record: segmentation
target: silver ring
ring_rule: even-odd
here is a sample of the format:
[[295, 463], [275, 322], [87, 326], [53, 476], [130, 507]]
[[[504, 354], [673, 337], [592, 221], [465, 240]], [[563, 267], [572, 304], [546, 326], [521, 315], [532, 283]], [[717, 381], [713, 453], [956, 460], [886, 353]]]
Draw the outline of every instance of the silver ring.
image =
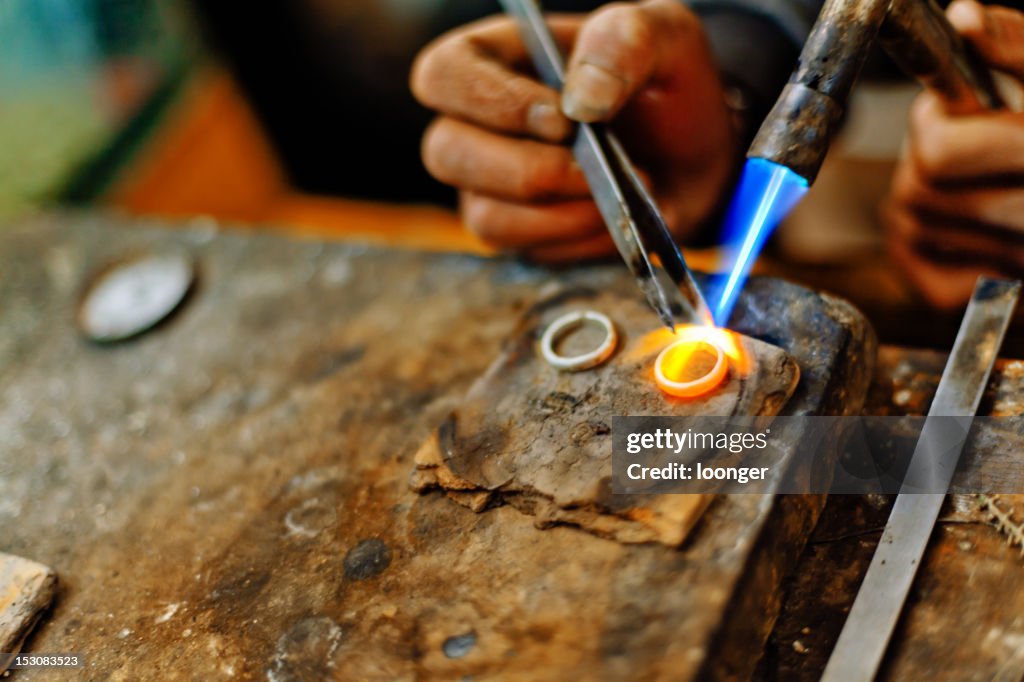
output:
[[[592, 368], [605, 362], [614, 352], [618, 339], [614, 323], [605, 315], [595, 311], [575, 311], [563, 315], [552, 322], [545, 331], [540, 342], [540, 347], [543, 358], [552, 366], [562, 371], [575, 371]], [[567, 334], [583, 325], [587, 321], [597, 322], [604, 330], [606, 335], [602, 342], [594, 349], [583, 354], [572, 356], [563, 356], [554, 351], [554, 345]]]

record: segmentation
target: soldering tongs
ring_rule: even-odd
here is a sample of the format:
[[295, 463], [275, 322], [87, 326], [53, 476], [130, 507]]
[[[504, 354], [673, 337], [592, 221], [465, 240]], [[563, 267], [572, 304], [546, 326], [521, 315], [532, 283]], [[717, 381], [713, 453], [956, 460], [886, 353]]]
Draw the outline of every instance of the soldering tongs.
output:
[[[665, 325], [672, 329], [681, 324], [712, 324], [711, 313], [684, 259], [651, 195], [646, 189], [616, 136], [605, 125], [580, 123], [572, 148], [574, 156], [587, 181], [596, 204], [618, 250], [650, 304]], [[517, 21], [524, 43], [539, 76], [549, 86], [560, 91], [564, 82], [565, 71], [563, 57], [545, 21], [537, 0], [499, 0], [506, 12]]]

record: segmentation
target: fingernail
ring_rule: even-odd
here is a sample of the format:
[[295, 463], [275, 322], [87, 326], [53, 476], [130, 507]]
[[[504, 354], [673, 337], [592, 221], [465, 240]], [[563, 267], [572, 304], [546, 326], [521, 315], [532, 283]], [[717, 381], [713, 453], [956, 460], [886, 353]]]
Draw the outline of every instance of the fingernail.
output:
[[537, 102], [530, 106], [527, 116], [527, 128], [532, 134], [548, 140], [559, 141], [565, 138], [570, 132], [571, 124], [562, 114], [554, 104], [543, 102]]
[[624, 80], [610, 72], [593, 64], [584, 63], [571, 71], [567, 80], [562, 97], [562, 111], [569, 118], [583, 122], [591, 122], [603, 119], [619, 101], [626, 86]]

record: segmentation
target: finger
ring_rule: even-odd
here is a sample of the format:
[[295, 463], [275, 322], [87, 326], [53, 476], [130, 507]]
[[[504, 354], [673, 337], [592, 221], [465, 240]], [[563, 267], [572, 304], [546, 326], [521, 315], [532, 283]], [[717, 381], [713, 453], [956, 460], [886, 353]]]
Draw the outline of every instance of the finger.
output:
[[985, 7], [973, 0], [957, 0], [947, 9], [947, 15], [953, 25], [973, 46], [984, 59], [994, 68], [1011, 74], [1018, 78], [1024, 79], [1024, 13], [1004, 7], [994, 6]]
[[1007, 111], [987, 112], [975, 115], [954, 117], [946, 115], [937, 96], [926, 91], [917, 97], [911, 109], [909, 135], [912, 158], [922, 175], [932, 183], [951, 183], [1024, 176], [1024, 114]]
[[619, 3], [608, 5], [594, 13], [581, 27], [568, 66], [562, 98], [562, 110], [568, 117], [578, 121], [591, 122], [610, 119], [618, 112], [634, 93], [651, 80], [674, 77], [672, 72], [685, 65], [685, 60], [672, 58], [673, 54], [682, 55], [693, 42], [703, 40], [698, 21], [691, 12], [675, 0], [649, 0], [638, 4]]
[[558, 244], [549, 245], [526, 251], [526, 256], [531, 260], [541, 263], [567, 263], [608, 257], [615, 252], [614, 244], [610, 236], [606, 231], [579, 240]]
[[943, 310], [952, 310], [963, 306], [970, 298], [979, 275], [999, 276], [999, 273], [990, 268], [960, 267], [938, 264], [919, 254], [907, 244], [896, 239], [891, 239], [889, 243], [889, 251], [893, 260], [905, 274], [912, 285], [925, 299], [931, 306]]
[[604, 225], [595, 205], [590, 199], [538, 205], [511, 202], [465, 191], [461, 197], [461, 212], [466, 228], [487, 243], [500, 249], [521, 250], [584, 239], [604, 232]]
[[981, 232], [962, 222], [950, 219], [946, 216], [916, 211], [895, 203], [890, 203], [882, 211], [890, 235], [922, 257], [939, 264], [975, 267], [994, 266], [1017, 272], [1024, 270], [1024, 251], [1019, 242], [1010, 241], [989, 233]]
[[516, 201], [539, 201], [588, 197], [589, 190], [585, 179], [567, 147], [500, 135], [452, 118], [442, 117], [431, 125], [424, 136], [422, 154], [426, 168], [438, 180], [465, 190]]
[[962, 224], [965, 228], [1013, 243], [1024, 244], [1024, 187], [1017, 186], [1007, 187], [990, 186], [978, 187], [936, 187], [923, 179], [914, 164], [903, 163], [898, 166], [892, 185], [892, 197], [895, 202], [926, 216], [934, 216], [945, 222]]
[[[564, 140], [572, 130], [571, 122], [560, 112], [558, 92], [515, 70], [515, 66], [526, 61], [527, 56], [516, 25], [505, 17], [496, 17], [475, 23], [441, 37], [422, 51], [415, 61], [410, 78], [412, 92], [422, 104], [445, 114], [473, 122], [493, 130], [529, 136], [553, 142]], [[568, 42], [581, 20], [565, 17], [551, 18], [552, 31]]]

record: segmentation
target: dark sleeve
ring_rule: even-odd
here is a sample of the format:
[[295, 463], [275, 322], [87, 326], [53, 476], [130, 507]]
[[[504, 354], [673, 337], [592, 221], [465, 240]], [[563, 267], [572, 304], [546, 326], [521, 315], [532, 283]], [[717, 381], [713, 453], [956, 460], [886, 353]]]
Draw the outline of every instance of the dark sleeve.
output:
[[730, 105], [741, 114], [740, 124], [747, 141], [751, 139], [781, 91], [795, 65], [800, 51], [820, 8], [821, 2], [817, 0], [689, 0], [689, 4], [700, 17], [720, 67], [730, 98]]

